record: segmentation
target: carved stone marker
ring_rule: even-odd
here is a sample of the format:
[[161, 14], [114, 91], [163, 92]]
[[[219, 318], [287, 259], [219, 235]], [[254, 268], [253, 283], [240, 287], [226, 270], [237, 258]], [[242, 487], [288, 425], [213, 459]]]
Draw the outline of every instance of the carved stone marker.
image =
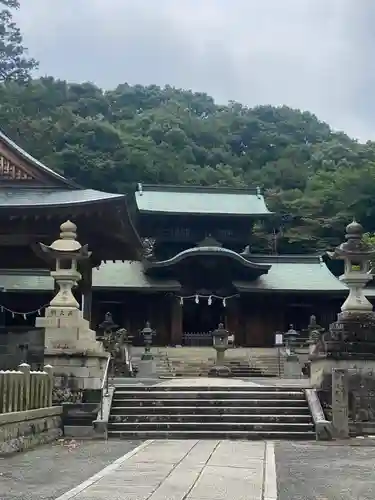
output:
[[348, 378], [348, 370], [335, 368], [332, 371], [332, 420], [334, 437], [341, 439], [349, 438], [349, 428], [348, 409], [349, 401]]

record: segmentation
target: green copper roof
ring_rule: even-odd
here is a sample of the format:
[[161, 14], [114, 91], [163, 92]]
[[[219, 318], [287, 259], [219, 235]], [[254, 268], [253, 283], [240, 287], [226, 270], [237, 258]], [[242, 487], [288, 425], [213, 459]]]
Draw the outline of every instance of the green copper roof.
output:
[[10, 207], [22, 208], [33, 207], [44, 207], [42, 208], [65, 206], [91, 204], [100, 202], [104, 202], [116, 200], [125, 201], [125, 195], [113, 194], [90, 189], [72, 190], [61, 189], [29, 188], [17, 189], [13, 188], [11, 189], [0, 190], [0, 208], [4, 207], [7, 209]]
[[[174, 280], [156, 280], [145, 275], [143, 271], [142, 263], [137, 261], [118, 261], [103, 263], [99, 269], [93, 268], [93, 289], [120, 289], [137, 290], [172, 291], [180, 289], [180, 284]], [[0, 291], [3, 286], [5, 291], [18, 292], [24, 291], [29, 292], [34, 291], [38, 292], [53, 291], [54, 287], [54, 282], [48, 271], [40, 270], [0, 270]]]
[[[28, 269], [20, 270], [8, 270], [0, 269], [0, 291], [2, 288], [4, 292], [45, 292], [54, 290], [54, 279], [50, 276], [48, 271]], [[1, 302], [1, 295], [0, 300]]]
[[136, 261], [118, 261], [114, 262], [109, 262], [102, 264], [99, 269], [93, 269], [93, 288], [111, 289], [148, 290], [180, 290], [180, 284], [174, 280], [156, 280], [149, 277], [143, 272], [143, 263]]
[[[348, 293], [348, 288], [333, 275], [319, 257], [315, 256], [300, 257], [296, 256], [252, 256], [252, 261], [261, 264], [268, 264], [272, 266], [268, 273], [252, 281], [239, 281], [233, 282], [240, 292], [308, 292]], [[99, 269], [93, 269], [93, 289], [112, 289], [136, 291], [176, 291], [180, 289], [179, 281], [152, 278], [146, 275], [142, 263], [135, 261], [117, 261], [102, 264]], [[47, 271], [37, 270], [0, 270], [0, 288], [4, 287], [4, 291], [15, 292], [20, 291], [33, 292], [53, 291], [53, 281]], [[375, 297], [375, 288], [368, 288], [365, 293], [369, 297]]]
[[135, 195], [138, 210], [142, 213], [179, 214], [202, 215], [231, 215], [235, 216], [258, 215], [269, 215], [271, 214], [266, 205], [264, 198], [258, 190], [253, 190], [192, 186], [161, 186], [139, 185], [138, 190]]
[[239, 291], [247, 292], [266, 291], [270, 292], [274, 291], [291, 292], [339, 292], [344, 293], [348, 291], [347, 287], [332, 274], [320, 256], [251, 256], [252, 261], [259, 263], [265, 263], [273, 265], [268, 273], [251, 282], [236, 282], [234, 283]]

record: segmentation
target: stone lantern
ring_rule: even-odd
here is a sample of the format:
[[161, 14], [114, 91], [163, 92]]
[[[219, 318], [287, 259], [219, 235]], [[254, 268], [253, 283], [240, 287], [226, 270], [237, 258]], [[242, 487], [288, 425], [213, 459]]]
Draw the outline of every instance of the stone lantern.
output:
[[358, 223], [354, 221], [346, 227], [346, 241], [338, 246], [333, 252], [329, 252], [328, 256], [332, 259], [343, 260], [345, 268], [340, 280], [347, 285], [349, 292], [347, 297], [341, 307], [341, 311], [337, 315], [337, 320], [330, 324], [328, 331], [321, 336], [310, 355], [311, 376], [310, 381], [314, 387], [323, 387], [328, 388], [333, 385], [332, 378], [333, 369], [354, 370], [363, 374], [375, 372], [375, 315], [371, 304], [365, 296], [365, 286], [372, 278], [370, 271], [370, 263], [375, 254], [374, 250], [363, 241], [363, 227]]
[[317, 319], [315, 315], [311, 315], [309, 319], [309, 323], [307, 327], [308, 337], [308, 341], [307, 341], [309, 345], [314, 344], [320, 339], [321, 333], [325, 330], [317, 323]]
[[364, 287], [372, 278], [370, 271], [370, 263], [375, 254], [374, 250], [367, 245], [363, 240], [363, 227], [358, 223], [354, 221], [346, 227], [346, 241], [340, 245], [332, 252], [328, 252], [330, 259], [339, 259], [344, 261], [344, 273], [339, 279], [349, 287], [349, 295], [341, 307], [341, 311], [351, 313], [372, 312], [373, 308], [371, 303], [369, 302], [364, 293]]
[[89, 258], [91, 254], [88, 250], [87, 245], [83, 246], [77, 241], [77, 226], [69, 220], [60, 225], [60, 237], [49, 246], [39, 243], [40, 248], [46, 259], [55, 262], [51, 275], [58, 286], [58, 291], [46, 309], [45, 317], [36, 318], [36, 327], [42, 327], [45, 331], [45, 341], [44, 362], [53, 366], [55, 375], [59, 375], [55, 380], [57, 387], [68, 376], [74, 386], [68, 388], [78, 390], [100, 388], [107, 356], [101, 343], [96, 340], [96, 332], [90, 329], [89, 322], [84, 319], [78, 303], [72, 292], [73, 288], [81, 278], [77, 266], [79, 261]]
[[50, 301], [50, 306], [79, 308], [79, 305], [71, 290], [81, 278], [81, 274], [77, 271], [77, 263], [81, 260], [87, 259], [92, 255], [88, 250], [87, 245], [83, 246], [76, 240], [77, 234], [77, 226], [69, 220], [60, 225], [60, 239], [55, 240], [49, 247], [39, 242], [41, 250], [45, 255], [48, 260], [55, 261], [55, 270], [50, 273], [55, 280], [59, 288], [57, 295]]
[[224, 327], [223, 323], [219, 323], [218, 328], [212, 332], [213, 346], [216, 351], [216, 365], [209, 370], [209, 376], [223, 376], [228, 377], [230, 374], [230, 368], [224, 365], [225, 353], [229, 346], [228, 342], [229, 332]]
[[299, 334], [294, 328], [293, 324], [289, 324], [289, 330], [286, 332], [284, 334], [286, 346], [290, 351], [291, 352], [293, 352], [295, 345], [295, 343], [299, 335]]
[[141, 332], [143, 337], [145, 349], [143, 354], [142, 355], [141, 359], [144, 360], [152, 360], [153, 358], [151, 351], [152, 338], [154, 333], [150, 325], [150, 322], [147, 321], [145, 326], [142, 330]]
[[218, 328], [212, 332], [213, 346], [217, 353], [217, 364], [222, 364], [224, 360], [225, 352], [228, 348], [228, 341], [229, 333], [224, 327], [223, 323], [219, 323]]

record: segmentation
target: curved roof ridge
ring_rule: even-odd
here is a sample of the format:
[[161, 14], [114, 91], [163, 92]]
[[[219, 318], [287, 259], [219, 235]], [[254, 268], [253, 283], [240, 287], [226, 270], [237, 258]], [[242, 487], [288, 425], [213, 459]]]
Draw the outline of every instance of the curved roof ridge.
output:
[[176, 264], [186, 258], [196, 255], [220, 255], [230, 257], [246, 267], [263, 271], [267, 273], [272, 266], [271, 264], [256, 263], [246, 258], [234, 251], [223, 247], [209, 246], [201, 246], [187, 249], [180, 252], [173, 257], [162, 261], [146, 261], [145, 264], [147, 268], [157, 268], [168, 267]]
[[17, 154], [36, 168], [45, 172], [52, 176], [56, 179], [63, 183], [71, 188], [78, 189], [82, 189], [82, 187], [58, 173], [49, 167], [38, 160], [19, 146], [11, 139], [0, 130], [0, 139], [16, 154]]

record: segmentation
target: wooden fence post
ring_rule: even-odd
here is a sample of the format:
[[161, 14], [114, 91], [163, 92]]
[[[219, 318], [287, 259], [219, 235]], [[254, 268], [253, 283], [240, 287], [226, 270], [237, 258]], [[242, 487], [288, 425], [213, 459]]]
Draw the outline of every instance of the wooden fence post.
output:
[[31, 369], [29, 364], [25, 363], [22, 363], [19, 367], [19, 372], [20, 370], [23, 374], [24, 378], [23, 389], [24, 387], [23, 396], [23, 410], [29, 410], [31, 406], [30, 395], [30, 387], [31, 377], [30, 373]]
[[47, 373], [48, 377], [48, 383], [46, 384], [47, 396], [47, 407], [52, 407], [52, 397], [54, 382], [53, 371], [53, 367], [50, 365], [46, 365], [43, 370]]

